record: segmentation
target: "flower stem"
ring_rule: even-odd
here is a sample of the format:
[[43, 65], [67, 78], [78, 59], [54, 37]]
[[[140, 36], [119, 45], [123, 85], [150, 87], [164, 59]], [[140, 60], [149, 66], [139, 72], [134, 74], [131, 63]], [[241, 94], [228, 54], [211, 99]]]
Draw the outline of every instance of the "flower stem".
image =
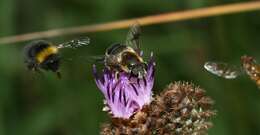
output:
[[0, 44], [4, 44], [20, 42], [30, 40], [38, 39], [43, 38], [47, 38], [65, 35], [84, 33], [105, 31], [117, 29], [126, 28], [133, 24], [133, 23], [138, 22], [142, 25], [148, 25], [164, 23], [170, 22], [174, 22], [188, 20], [192, 19], [208, 17], [234, 13], [245, 12], [249, 11], [260, 10], [260, 1], [255, 1], [251, 2], [247, 2], [231, 4], [204, 8], [188, 10], [186, 11], [172, 12], [155, 15], [148, 16], [144, 17], [128, 19], [105, 23], [91, 25], [87, 25], [79, 26], [68, 28], [56, 29], [38, 32], [29, 33], [25, 34], [10, 36], [0, 38]]

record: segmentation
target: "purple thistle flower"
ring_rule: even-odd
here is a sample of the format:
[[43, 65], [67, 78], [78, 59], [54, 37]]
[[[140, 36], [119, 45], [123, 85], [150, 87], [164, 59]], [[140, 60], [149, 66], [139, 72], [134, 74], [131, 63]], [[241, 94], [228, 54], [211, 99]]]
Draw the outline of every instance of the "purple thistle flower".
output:
[[127, 119], [131, 117], [134, 113], [140, 110], [141, 110], [144, 105], [148, 105], [152, 100], [152, 90], [154, 82], [154, 76], [155, 64], [152, 53], [147, 67], [147, 71], [146, 75], [142, 78], [139, 78], [134, 76], [129, 73], [121, 72], [118, 75], [118, 77], [116, 77], [115, 72], [111, 71], [106, 68], [104, 69], [101, 77], [98, 77], [96, 67], [94, 64], [93, 69], [93, 70], [95, 78], [95, 81], [98, 87], [104, 95], [106, 107], [102, 110], [109, 111], [112, 115], [113, 117], [118, 118], [122, 118]]

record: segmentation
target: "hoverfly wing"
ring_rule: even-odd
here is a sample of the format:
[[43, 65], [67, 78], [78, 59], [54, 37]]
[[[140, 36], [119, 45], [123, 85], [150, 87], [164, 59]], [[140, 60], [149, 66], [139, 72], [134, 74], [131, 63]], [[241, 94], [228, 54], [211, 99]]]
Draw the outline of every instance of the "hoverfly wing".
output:
[[80, 60], [85, 62], [89, 64], [104, 64], [104, 62], [105, 56], [103, 55], [100, 55], [96, 56], [90, 56], [86, 57], [84, 56], [85, 57], [81, 56], [77, 58], [80, 59]]
[[236, 66], [226, 64], [228, 63], [216, 62], [207, 62], [204, 64], [204, 68], [209, 72], [220, 77], [222, 77], [226, 79], [234, 79], [238, 77], [238, 76], [242, 74], [242, 72], [241, 68], [236, 67]]
[[136, 23], [131, 26], [126, 38], [126, 45], [131, 47], [135, 49], [139, 54], [141, 53], [140, 46], [140, 39], [141, 31], [140, 24]]
[[63, 48], [70, 48], [75, 49], [80, 47], [85, 46], [90, 44], [90, 38], [86, 37], [81, 37], [83, 38], [74, 39], [72, 40], [58, 45], [57, 48], [60, 48], [58, 49]]
[[89, 62], [103, 64], [104, 63], [105, 57], [106, 56], [102, 55], [100, 56], [92, 56], [88, 58], [88, 60]]

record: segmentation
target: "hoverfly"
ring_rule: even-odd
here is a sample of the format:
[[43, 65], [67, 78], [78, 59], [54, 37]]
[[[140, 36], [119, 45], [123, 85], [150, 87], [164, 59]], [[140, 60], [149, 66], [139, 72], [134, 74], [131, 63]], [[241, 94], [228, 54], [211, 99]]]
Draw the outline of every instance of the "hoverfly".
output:
[[135, 24], [131, 26], [124, 43], [115, 43], [110, 46], [106, 49], [105, 55], [101, 58], [106, 68], [110, 70], [115, 72], [117, 74], [122, 71], [130, 74], [139, 78], [141, 78], [146, 74], [147, 66], [146, 62], [143, 60], [142, 56], [142, 52], [140, 49], [140, 40], [139, 42], [141, 31], [140, 26], [139, 24]]
[[260, 87], [260, 66], [253, 57], [247, 56], [246, 55], [241, 57], [241, 61], [242, 65], [240, 67], [232, 65], [226, 64], [228, 63], [216, 62], [207, 62], [204, 64], [204, 68], [209, 72], [215, 75], [222, 77], [226, 79], [234, 79], [243, 74], [244, 73], [246, 73], [251, 79], [253, 81]]
[[30, 43], [24, 47], [24, 50], [25, 62], [29, 70], [36, 71], [40, 72], [40, 69], [44, 70], [49, 71], [55, 72], [57, 74], [58, 78], [61, 78], [61, 75], [59, 71], [61, 59], [59, 52], [60, 49], [67, 48], [72, 48], [74, 49], [83, 46], [87, 45], [90, 43], [90, 39], [86, 37], [87, 38], [82, 38], [71, 40], [71, 41], [56, 45], [48, 41], [44, 40], [37, 40]]

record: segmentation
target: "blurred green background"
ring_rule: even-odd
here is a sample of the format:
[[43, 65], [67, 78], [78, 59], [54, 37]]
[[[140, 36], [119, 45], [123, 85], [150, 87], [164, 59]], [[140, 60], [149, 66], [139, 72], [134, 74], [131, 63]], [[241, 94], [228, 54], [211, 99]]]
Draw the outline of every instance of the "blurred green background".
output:
[[[246, 54], [251, 55], [260, 61], [260, 11], [242, 13], [180, 22], [155, 25], [142, 27], [142, 48], [146, 54], [153, 50], [157, 63], [157, 68], [154, 92], [159, 93], [169, 82], [182, 80], [192, 82], [206, 90], [208, 95], [216, 101], [215, 107], [219, 114], [213, 119], [214, 127], [209, 131], [209, 135], [255, 135], [260, 134], [260, 91], [254, 83], [246, 75], [234, 80], [226, 80], [215, 76], [205, 71], [203, 67], [204, 62], [210, 60], [224, 61], [230, 63], [240, 65], [240, 56]], [[109, 120], [106, 113], [102, 112], [103, 102], [103, 96], [94, 83], [90, 64], [84, 59], [78, 59], [78, 57], [86, 58], [90, 56], [103, 54], [105, 50], [111, 43], [123, 41], [128, 30], [124, 29], [105, 32], [57, 37], [48, 40], [59, 43], [81, 36], [90, 36], [92, 45], [75, 50], [65, 48], [62, 52], [63, 58], [74, 59], [70, 61], [64, 60], [61, 70], [63, 77], [60, 81], [53, 73], [46, 73], [42, 76], [28, 71], [23, 63], [22, 48], [28, 42], [0, 45], [0, 135], [93, 135], [98, 134], [101, 123]], [[42, 1], [26, 0], [0, 0], [0, 37], [5, 36], [65, 27], [99, 23], [168, 12], [239, 2], [243, 0], [151, 0], [147, 1], [97, 0], [46, 0]]]

